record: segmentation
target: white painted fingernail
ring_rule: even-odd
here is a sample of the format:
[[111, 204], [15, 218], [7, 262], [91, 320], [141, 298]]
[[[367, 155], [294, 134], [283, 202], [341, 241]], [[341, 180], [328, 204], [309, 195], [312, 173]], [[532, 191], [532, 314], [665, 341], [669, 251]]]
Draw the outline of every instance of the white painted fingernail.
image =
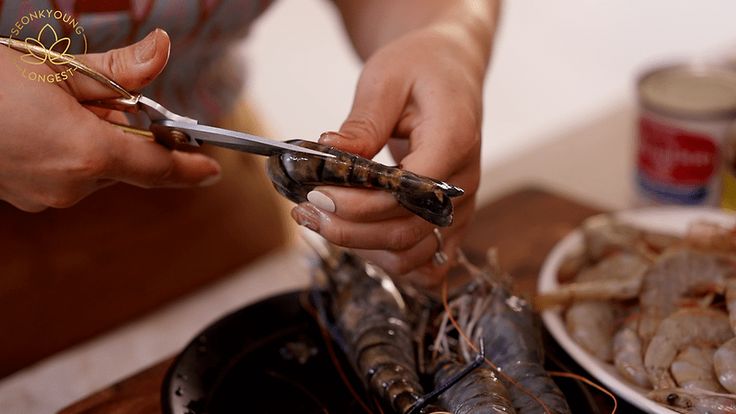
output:
[[210, 186], [218, 182], [222, 177], [220, 173], [207, 177], [198, 184], [200, 187], [205, 187]]
[[321, 210], [326, 212], [333, 213], [336, 211], [336, 206], [332, 199], [328, 197], [325, 193], [318, 191], [314, 190], [307, 193], [307, 198], [309, 202]]

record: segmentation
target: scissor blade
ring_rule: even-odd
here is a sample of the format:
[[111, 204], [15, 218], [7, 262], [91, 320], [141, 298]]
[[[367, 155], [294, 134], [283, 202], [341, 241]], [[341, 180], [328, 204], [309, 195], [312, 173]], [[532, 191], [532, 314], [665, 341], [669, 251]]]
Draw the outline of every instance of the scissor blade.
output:
[[192, 138], [202, 143], [219, 146], [255, 154], [269, 156], [279, 154], [286, 152], [292, 152], [311, 155], [316, 155], [331, 158], [335, 155], [319, 151], [306, 148], [283, 142], [269, 139], [245, 133], [215, 127], [168, 120], [157, 121], [158, 124], [187, 134]]

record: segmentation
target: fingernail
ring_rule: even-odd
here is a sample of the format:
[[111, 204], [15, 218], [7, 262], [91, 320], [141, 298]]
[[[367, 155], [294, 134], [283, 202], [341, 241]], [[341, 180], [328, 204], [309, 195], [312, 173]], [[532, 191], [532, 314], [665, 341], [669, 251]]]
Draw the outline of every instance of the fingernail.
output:
[[336, 206], [333, 200], [328, 196], [324, 193], [319, 191], [314, 190], [307, 193], [307, 200], [312, 204], [321, 210], [331, 213], [334, 213], [336, 210]]
[[334, 142], [335, 140], [342, 139], [347, 139], [348, 137], [338, 132], [334, 131], [326, 131], [328, 132], [323, 132], [320, 136], [318, 142], [326, 144], [330, 142]]
[[210, 176], [201, 181], [198, 185], [201, 187], [205, 187], [210, 186], [220, 181], [221, 177], [222, 177], [220, 173], [216, 173], [216, 174]]
[[140, 42], [136, 45], [135, 50], [135, 56], [136, 62], [140, 64], [145, 63], [152, 59], [155, 55], [157, 40], [157, 31], [154, 31], [149, 34]]
[[322, 215], [317, 208], [308, 204], [301, 204], [291, 210], [291, 216], [298, 224], [316, 232], [319, 232]]

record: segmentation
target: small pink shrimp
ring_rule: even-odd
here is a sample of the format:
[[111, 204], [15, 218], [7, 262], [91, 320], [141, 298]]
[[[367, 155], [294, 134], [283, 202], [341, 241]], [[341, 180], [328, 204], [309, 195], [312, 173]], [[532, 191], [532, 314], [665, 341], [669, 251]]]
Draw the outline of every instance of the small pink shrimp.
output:
[[669, 371], [671, 365], [678, 353], [691, 345], [717, 347], [734, 336], [730, 326], [728, 317], [723, 311], [705, 308], [686, 308], [677, 311], [662, 321], [647, 348], [644, 361], [651, 382], [655, 389], [670, 388], [676, 387], [676, 383]]
[[627, 321], [615, 335], [613, 339], [613, 356], [614, 364], [618, 371], [622, 376], [640, 387], [648, 389], [651, 387], [647, 372], [644, 366], [642, 346], [641, 340], [636, 332], [636, 327], [638, 320], [632, 318]]
[[713, 357], [713, 366], [719, 382], [725, 388], [732, 393], [736, 393], [736, 338], [733, 338], [720, 346], [716, 351]]
[[697, 414], [736, 414], [736, 402], [733, 395], [711, 393], [700, 391], [690, 391], [677, 388], [649, 391], [648, 397], [680, 413]]
[[723, 293], [727, 279], [736, 273], [736, 268], [724, 258], [715, 255], [688, 249], [669, 250], [662, 254], [644, 276], [640, 297], [640, 304], [642, 313], [638, 332], [644, 343], [648, 342], [655, 333], [662, 319], [673, 313], [681, 304], [681, 300], [687, 296], [704, 295], [710, 293]]
[[672, 375], [679, 386], [684, 389], [689, 390], [702, 390], [714, 392], [727, 392], [719, 383], [714, 371], [713, 362], [713, 356], [715, 349], [711, 347], [700, 347], [690, 346], [678, 354], [671, 366]]
[[575, 282], [564, 284], [555, 290], [539, 294], [535, 300], [535, 306], [539, 309], [544, 309], [556, 305], [566, 304], [575, 300], [602, 300], [613, 299], [622, 300], [636, 298], [639, 294], [644, 276], [649, 266], [649, 262], [633, 254], [621, 253], [605, 259], [593, 267], [585, 269], [579, 274]]
[[732, 228], [728, 228], [712, 222], [704, 221], [699, 221], [690, 225], [685, 237], [685, 242], [696, 248], [708, 251], [726, 253], [736, 253], [736, 225]]
[[574, 340], [596, 357], [604, 361], [611, 361], [613, 357], [612, 340], [616, 325], [616, 321], [621, 318], [622, 310], [617, 304], [607, 301], [579, 301], [572, 304], [566, 312], [566, 322], [567, 328]]

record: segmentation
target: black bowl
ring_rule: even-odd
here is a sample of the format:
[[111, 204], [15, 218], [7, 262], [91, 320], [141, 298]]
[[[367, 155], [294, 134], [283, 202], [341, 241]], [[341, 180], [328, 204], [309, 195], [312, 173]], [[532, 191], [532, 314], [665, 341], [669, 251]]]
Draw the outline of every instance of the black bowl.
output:
[[[303, 291], [293, 291], [246, 306], [220, 319], [205, 329], [190, 342], [170, 367], [163, 383], [161, 397], [163, 414], [275, 413], [365, 413], [349, 386], [362, 401], [369, 401], [347, 362], [335, 345], [329, 344], [334, 351], [331, 355], [315, 320], [301, 305], [307, 293]], [[574, 381], [565, 380], [558, 382], [566, 396], [574, 413], [598, 413], [587, 391]], [[333, 357], [343, 369], [347, 382], [338, 374]], [[560, 369], [553, 364], [550, 369]]]

